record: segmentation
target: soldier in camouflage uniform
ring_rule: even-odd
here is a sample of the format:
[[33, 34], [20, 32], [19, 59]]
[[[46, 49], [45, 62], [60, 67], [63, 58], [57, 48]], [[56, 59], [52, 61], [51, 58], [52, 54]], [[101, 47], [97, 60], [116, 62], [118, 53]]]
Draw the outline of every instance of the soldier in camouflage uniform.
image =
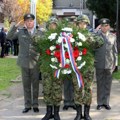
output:
[[[62, 90], [61, 88], [62, 82], [61, 80], [56, 78], [56, 80], [53, 75], [53, 74], [47, 72], [43, 72], [42, 75], [43, 84], [43, 88], [44, 100], [46, 104], [46, 115], [41, 119], [44, 120], [48, 120], [52, 118], [54, 118], [54, 120], [60, 120], [59, 112], [60, 104], [60, 103], [62, 99]], [[47, 29], [55, 32], [56, 31], [57, 23], [58, 25], [58, 20], [56, 18], [52, 17], [48, 22], [47, 25]], [[54, 108], [54, 112], [53, 114], [53, 110]]]
[[[78, 85], [77, 81], [75, 77], [76, 76], [73, 76], [74, 92], [75, 95], [74, 100], [76, 105], [76, 109], [77, 113], [75, 119], [73, 120], [81, 120], [82, 118], [82, 105], [84, 105], [84, 119], [87, 120], [91, 120], [91, 117], [89, 115], [90, 107], [92, 100], [92, 92], [91, 88], [93, 80], [94, 68], [94, 64], [93, 47], [97, 46], [95, 47], [97, 47], [101, 46], [103, 43], [102, 39], [99, 39], [102, 41], [95, 41], [98, 39], [93, 39], [93, 35], [91, 35], [91, 34], [87, 29], [87, 25], [91, 23], [90, 22], [89, 18], [85, 15], [80, 15], [82, 16], [78, 16], [77, 20], [78, 24], [78, 28], [81, 33], [85, 35], [85, 37], [88, 39], [84, 42], [87, 42], [89, 46], [85, 48], [89, 51], [89, 58], [88, 56], [86, 60], [85, 58], [86, 64], [80, 71], [82, 73], [83, 83], [84, 81], [84, 86], [83, 88], [79, 88]], [[85, 32], [87, 34], [84, 34]]]

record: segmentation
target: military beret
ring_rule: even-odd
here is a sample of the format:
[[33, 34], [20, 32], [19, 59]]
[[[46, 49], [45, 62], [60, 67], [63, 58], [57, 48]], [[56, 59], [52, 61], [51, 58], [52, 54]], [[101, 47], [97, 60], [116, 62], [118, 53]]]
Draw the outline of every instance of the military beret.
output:
[[89, 24], [90, 24], [90, 21], [87, 15], [81, 15], [77, 17], [77, 22], [85, 22]]
[[99, 24], [110, 24], [110, 20], [106, 18], [103, 18], [99, 20]]
[[25, 14], [24, 17], [24, 21], [30, 18], [32, 18], [34, 21], [35, 17], [33, 14], [29, 13], [27, 14]]

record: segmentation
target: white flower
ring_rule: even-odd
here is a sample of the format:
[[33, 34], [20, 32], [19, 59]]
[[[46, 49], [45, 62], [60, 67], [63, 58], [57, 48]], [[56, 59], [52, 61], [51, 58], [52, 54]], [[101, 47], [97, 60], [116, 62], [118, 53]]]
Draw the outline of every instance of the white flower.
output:
[[70, 60], [68, 59], [66, 59], [66, 64], [69, 64], [70, 62]]
[[79, 66], [76, 68], [81, 69], [86, 63], [86, 61], [82, 62], [80, 66]]
[[62, 67], [62, 64], [60, 62], [59, 67]]
[[56, 37], [57, 33], [53, 33], [47, 38], [51, 40], [50, 41], [54, 40]]
[[58, 39], [58, 43], [61, 43], [63, 39], [63, 37], [59, 37]]
[[63, 28], [62, 31], [71, 32], [73, 31], [72, 28], [65, 27], [67, 28]]
[[69, 74], [73, 71], [64, 69], [63, 71], [62, 69], [62, 74]]
[[82, 58], [80, 55], [76, 60], [76, 61], [80, 61]]
[[51, 46], [50, 49], [52, 52], [56, 47], [55, 46]]
[[63, 47], [68, 48], [68, 45], [66, 44], [63, 45], [65, 46]]
[[54, 55], [54, 53], [51, 53], [51, 55]]
[[51, 61], [54, 62], [58, 62], [57, 58], [51, 58]]
[[78, 42], [76, 43], [78, 46], [82, 46], [82, 42]]
[[50, 67], [54, 69], [59, 69], [55, 66], [50, 64]]
[[75, 42], [75, 39], [74, 38], [70, 38], [70, 42]]
[[82, 52], [80, 52], [79, 55], [82, 55]]
[[73, 71], [69, 70], [68, 69], [67, 74], [69, 74]]
[[63, 71], [62, 69], [62, 74], [67, 74], [67, 70], [65, 68]]
[[79, 39], [83, 40], [81, 41], [86, 41], [86, 37], [82, 34], [79, 32], [78, 33]]

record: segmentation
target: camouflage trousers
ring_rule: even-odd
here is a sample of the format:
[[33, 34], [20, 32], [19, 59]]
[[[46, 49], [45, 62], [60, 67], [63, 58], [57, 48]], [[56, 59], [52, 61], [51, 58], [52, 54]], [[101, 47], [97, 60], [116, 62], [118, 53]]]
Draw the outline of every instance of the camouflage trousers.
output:
[[90, 105], [92, 101], [92, 90], [91, 86], [92, 88], [93, 79], [94, 71], [90, 71], [88, 72], [87, 72], [85, 76], [81, 76], [83, 77], [84, 86], [85, 87], [79, 88], [77, 80], [75, 75], [74, 74], [73, 79], [74, 93], [74, 100], [75, 104], [79, 104], [82, 105], [83, 104]]
[[44, 100], [47, 105], [56, 105], [56, 106], [60, 105], [60, 103], [62, 99], [62, 81], [60, 79], [56, 79], [52, 77], [54, 76], [48, 73], [42, 73], [43, 87]]

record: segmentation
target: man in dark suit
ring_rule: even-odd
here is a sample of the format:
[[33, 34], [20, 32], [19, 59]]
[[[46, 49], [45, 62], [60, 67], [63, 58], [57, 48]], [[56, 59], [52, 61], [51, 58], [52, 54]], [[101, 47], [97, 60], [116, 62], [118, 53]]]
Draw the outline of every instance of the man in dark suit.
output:
[[0, 37], [1, 49], [1, 53], [0, 57], [3, 58], [4, 57], [5, 49], [5, 45], [6, 37], [6, 33], [4, 32], [4, 28], [2, 28], [0, 33]]
[[35, 112], [39, 112], [38, 105], [38, 101], [39, 83], [39, 73], [38, 64], [39, 53], [36, 52], [36, 49], [34, 45], [35, 45], [37, 38], [40, 38], [40, 31], [35, 29], [34, 22], [35, 16], [32, 14], [25, 14], [24, 17], [24, 24], [25, 26], [21, 29], [19, 29], [19, 32], [16, 32], [16, 31], [21, 23], [21, 21], [12, 27], [10, 31], [8, 32], [7, 37], [7, 38], [12, 40], [14, 39], [18, 39], [19, 43], [19, 48], [20, 46], [18, 57], [17, 64], [21, 67], [22, 77], [24, 93], [25, 109], [24, 108], [23, 113], [25, 113], [29, 111], [33, 106], [33, 111]]
[[101, 47], [95, 50], [95, 65], [96, 71], [97, 87], [97, 110], [99, 110], [103, 108], [103, 107], [108, 110], [112, 109], [111, 108], [109, 104], [110, 96], [111, 87], [112, 81], [112, 74], [115, 68], [116, 65], [117, 67], [117, 53], [116, 36], [112, 33], [110, 31], [110, 20], [106, 18], [104, 18], [99, 21], [100, 23], [100, 30], [98, 31], [98, 35], [102, 37], [104, 41], [104, 45]]

